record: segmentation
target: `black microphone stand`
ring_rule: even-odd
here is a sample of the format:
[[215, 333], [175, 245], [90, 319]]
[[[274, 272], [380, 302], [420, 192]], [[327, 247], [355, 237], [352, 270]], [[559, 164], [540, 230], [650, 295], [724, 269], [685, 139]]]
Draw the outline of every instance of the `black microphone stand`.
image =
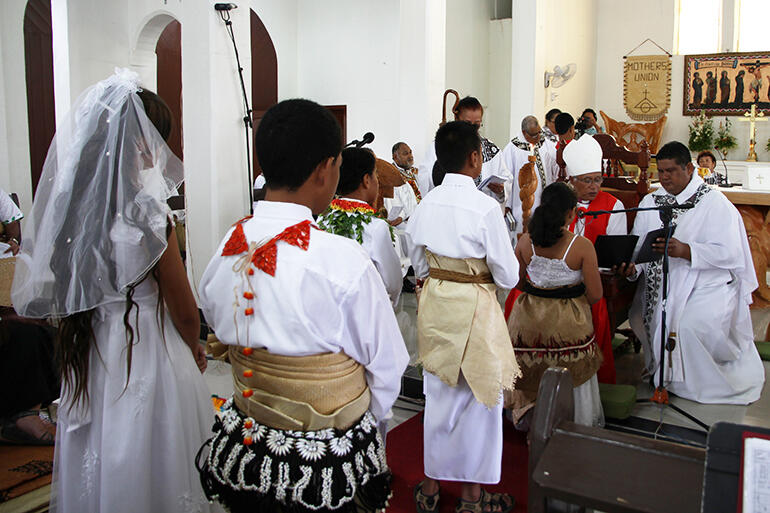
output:
[[[589, 211], [580, 213], [579, 217], [591, 217], [595, 218], [599, 215], [625, 212], [658, 211], [662, 213], [661, 218], [665, 232], [665, 246], [663, 254], [663, 267], [661, 313], [660, 348], [660, 364], [659, 383], [650, 399], [640, 399], [636, 402], [653, 402], [662, 406], [667, 406], [679, 413], [708, 432], [709, 426], [695, 417], [669, 401], [669, 396], [665, 384], [665, 359], [666, 351], [671, 353], [675, 347], [677, 341], [667, 335], [667, 319], [666, 315], [668, 292], [669, 257], [668, 252], [670, 239], [673, 233], [672, 212], [676, 209], [692, 209], [694, 205], [689, 203], [678, 205], [662, 205], [651, 207], [639, 207], [626, 209]], [[669, 353], [669, 362], [672, 357]]]
[[716, 148], [714, 148], [717, 152], [719, 155], [725, 171], [725, 178], [723, 183], [718, 184], [719, 187], [724, 188], [730, 188], [734, 186], [734, 184], [730, 184], [729, 182], [728, 173], [728, 169], [726, 165], [724, 157], [720, 151]]
[[243, 73], [243, 68], [240, 63], [239, 54], [236, 43], [230, 18], [230, 9], [237, 7], [233, 4], [214, 4], [215, 11], [219, 14], [225, 25], [226, 30], [232, 42], [234, 50], [240, 81], [243, 102], [245, 110], [245, 114], [243, 118], [245, 132], [246, 148], [247, 178], [248, 182], [247, 189], [249, 192], [249, 208], [250, 214], [253, 214], [253, 206], [254, 200], [251, 161], [252, 156], [250, 144], [251, 142], [250, 131], [253, 127], [252, 118], [252, 109], [250, 108], [248, 96], [246, 92], [245, 83]]

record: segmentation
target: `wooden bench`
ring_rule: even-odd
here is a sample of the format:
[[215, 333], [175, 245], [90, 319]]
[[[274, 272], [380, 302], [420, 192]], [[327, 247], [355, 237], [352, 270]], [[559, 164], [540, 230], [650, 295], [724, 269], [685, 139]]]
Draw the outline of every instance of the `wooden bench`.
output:
[[547, 499], [552, 498], [606, 512], [675, 513], [700, 512], [706, 450], [600, 429], [574, 424], [573, 387], [571, 377], [566, 369], [553, 367], [547, 370], [540, 384], [532, 425], [530, 432], [528, 513], [549, 512]]

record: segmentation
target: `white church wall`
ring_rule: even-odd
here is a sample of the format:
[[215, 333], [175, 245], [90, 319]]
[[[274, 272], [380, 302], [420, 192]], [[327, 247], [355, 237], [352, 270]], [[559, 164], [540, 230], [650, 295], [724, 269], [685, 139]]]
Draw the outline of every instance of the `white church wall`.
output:
[[[542, 19], [538, 11], [538, 21], [543, 20], [541, 37], [545, 44], [544, 68], [536, 77], [535, 114], [542, 124], [546, 112], [554, 107], [572, 114], [576, 119], [585, 108], [593, 107], [595, 86], [596, 44], [597, 40], [596, 11], [596, 0], [585, 0], [578, 2], [571, 0], [548, 0], [538, 3], [538, 10], [542, 9]], [[576, 63], [578, 72], [567, 82], [559, 88], [552, 87], [546, 90], [543, 86], [543, 71], [553, 71], [554, 65], [564, 67], [569, 63]]]
[[0, 89], [0, 112], [2, 123], [0, 130], [0, 186], [8, 192], [15, 192], [19, 193], [22, 210], [28, 213], [32, 202], [31, 195], [32, 189], [30, 171], [29, 138], [27, 119], [26, 81], [23, 30], [23, 22], [26, 0], [5, 0], [0, 3], [0, 77], [1, 84]]
[[[568, 0], [522, 0], [513, 3], [512, 29], [511, 116], [510, 121], [511, 137], [520, 133], [520, 122], [523, 117], [531, 114], [537, 116], [542, 124], [545, 112], [555, 107], [576, 115], [594, 103], [595, 79], [594, 69], [596, 61], [595, 50], [597, 42], [596, 35], [595, 15], [597, 7], [596, 0], [576, 2]], [[560, 88], [544, 88], [544, 72], [553, 70], [554, 65], [564, 66], [569, 63], [577, 63], [577, 74]]]
[[399, 114], [398, 137], [401, 141], [407, 142], [412, 149], [416, 165], [420, 165], [433, 142], [434, 135], [441, 118], [441, 100], [445, 85], [445, 77], [446, 61], [443, 57], [446, 51], [446, 6], [442, 1], [434, 0], [417, 2], [413, 0], [400, 0], [399, 27], [400, 33], [398, 71], [399, 93]]
[[542, 83], [537, 80], [538, 75], [542, 76], [544, 69], [544, 49], [543, 45], [538, 44], [543, 33], [542, 20], [538, 27], [538, 0], [518, 0], [513, 2], [512, 15], [511, 42], [511, 58], [510, 117], [509, 124], [510, 138], [514, 137], [520, 133], [521, 120], [525, 115], [535, 114], [535, 98], [537, 88], [542, 88]]
[[500, 19], [489, 21], [489, 60], [490, 64], [489, 75], [489, 98], [484, 120], [486, 136], [502, 149], [512, 137], [510, 132], [511, 102], [510, 92], [511, 88], [512, 51], [511, 44], [511, 19]]
[[380, 158], [390, 159], [392, 144], [400, 139], [399, 128], [399, 0], [393, 0], [342, 0], [332, 3], [300, 0], [298, 6], [299, 95], [326, 105], [347, 105], [347, 140], [360, 139], [364, 132], [372, 131], [377, 137], [371, 147]]
[[[598, 0], [597, 28], [599, 26], [596, 60], [596, 110], [602, 109], [615, 120], [633, 122], [627, 115], [623, 106], [623, 56], [648, 37], [671, 52], [675, 35], [676, 2], [668, 0], [649, 0], [643, 4], [630, 0]], [[677, 140], [687, 144], [688, 139], [688, 126], [693, 117], [682, 115], [684, 56], [674, 55], [672, 59], [672, 78], [671, 105], [667, 114], [668, 119], [662, 135], [662, 142]], [[733, 124], [732, 133], [737, 139], [739, 146], [728, 155], [730, 159], [743, 160], [748, 152], [748, 123], [738, 122], [736, 117], [729, 117]], [[757, 151], [760, 160], [768, 160], [770, 156], [764, 148], [770, 131], [758, 124], [758, 140]], [[658, 49], [648, 43], [633, 54], [660, 53]], [[724, 117], [716, 117], [714, 121], [715, 130]]]
[[[446, 0], [446, 87], [457, 90], [461, 97], [470, 95], [477, 97], [485, 108], [485, 126], [488, 122], [489, 118], [490, 87], [492, 86], [490, 79], [490, 42], [489, 37], [491, 20], [494, 14], [494, 3], [490, 0]], [[487, 131], [482, 127], [482, 134]]]

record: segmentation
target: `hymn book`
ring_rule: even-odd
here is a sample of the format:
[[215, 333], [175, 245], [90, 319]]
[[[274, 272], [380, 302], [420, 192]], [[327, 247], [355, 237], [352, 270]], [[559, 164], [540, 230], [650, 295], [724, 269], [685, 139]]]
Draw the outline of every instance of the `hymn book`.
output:
[[[666, 235], [666, 228], [661, 228], [659, 229], [648, 232], [641, 247], [640, 248], [636, 258], [635, 263], [642, 263], [651, 262], [662, 258], [663, 254], [653, 250], [652, 244], [659, 238], [665, 239]], [[670, 231], [672, 237], [676, 226], [675, 225], [671, 225]]]
[[620, 264], [631, 262], [638, 238], [636, 235], [599, 235], [596, 240], [595, 245], [599, 268], [605, 268], [609, 269]]
[[742, 490], [742, 513], [770, 513], [770, 440], [754, 437], [749, 437], [744, 439]]

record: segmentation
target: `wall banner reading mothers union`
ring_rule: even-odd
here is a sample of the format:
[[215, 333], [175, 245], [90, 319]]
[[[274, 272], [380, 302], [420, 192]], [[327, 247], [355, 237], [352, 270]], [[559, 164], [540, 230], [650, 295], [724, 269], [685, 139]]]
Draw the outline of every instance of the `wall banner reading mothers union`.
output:
[[670, 105], [671, 87], [671, 58], [667, 55], [644, 55], [642, 56], [627, 56], [624, 61], [624, 106], [627, 113], [633, 120], [642, 121], [656, 121], [667, 113]]

